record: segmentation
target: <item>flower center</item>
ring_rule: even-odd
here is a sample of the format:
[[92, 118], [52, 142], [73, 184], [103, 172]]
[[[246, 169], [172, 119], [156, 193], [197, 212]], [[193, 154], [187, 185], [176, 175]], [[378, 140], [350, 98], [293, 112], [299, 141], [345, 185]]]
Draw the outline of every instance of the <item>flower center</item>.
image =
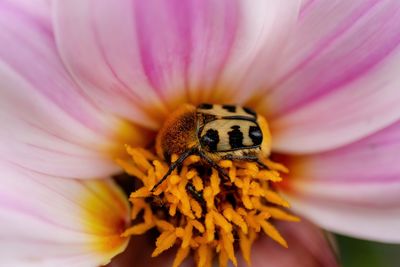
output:
[[[127, 173], [140, 182], [135, 191], [131, 193], [130, 198], [132, 205], [132, 226], [124, 232], [122, 236], [141, 235], [153, 228], [159, 229], [160, 234], [156, 241], [153, 257], [174, 246], [179, 246], [173, 266], [179, 266], [192, 251], [194, 253], [197, 266], [212, 266], [213, 256], [218, 256], [220, 266], [227, 266], [229, 259], [236, 267], [237, 263], [234, 249], [237, 241], [245, 261], [250, 265], [250, 254], [252, 244], [261, 231], [286, 248], [288, 244], [273, 225], [274, 220], [296, 221], [300, 220], [284, 210], [290, 206], [276, 191], [274, 185], [282, 180], [280, 173], [284, 173], [288, 170], [282, 165], [265, 158], [249, 161], [242, 159], [219, 159], [214, 164], [204, 159], [201, 153], [183, 157], [177, 153], [173, 153], [169, 161], [163, 157], [154, 153], [155, 149], [132, 148], [126, 145], [126, 150], [129, 155], [129, 159], [120, 159], [116, 161]], [[200, 148], [194, 147], [189, 147], [193, 151]]]

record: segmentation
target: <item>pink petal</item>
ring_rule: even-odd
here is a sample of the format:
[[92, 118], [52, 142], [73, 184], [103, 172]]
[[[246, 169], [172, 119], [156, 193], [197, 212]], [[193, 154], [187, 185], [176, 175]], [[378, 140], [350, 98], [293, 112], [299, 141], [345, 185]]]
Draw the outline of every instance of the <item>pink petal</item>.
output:
[[400, 242], [400, 234], [398, 230], [400, 226], [400, 159], [399, 155], [400, 147], [400, 121], [373, 135], [351, 145], [328, 152], [308, 156], [292, 157], [289, 166], [291, 173], [284, 189], [291, 199], [294, 208], [300, 213], [306, 216], [324, 228], [344, 234], [387, 242]]
[[[234, 91], [241, 86], [232, 79], [243, 78], [257, 58], [269, 59], [278, 46], [276, 40], [281, 40], [286, 32], [287, 24], [295, 19], [299, 1], [291, 1], [285, 4], [269, 1], [260, 1], [250, 4], [246, 1], [237, 0], [211, 1], [194, 0], [186, 1], [142, 1], [126, 0], [113, 3], [106, 1], [75, 1], [58, 1], [55, 8], [55, 16], [56, 34], [60, 51], [67, 66], [86, 91], [103, 107], [115, 113], [151, 127], [158, 127], [161, 115], [154, 111], [166, 115], [166, 109], [163, 102], [172, 108], [183, 101], [194, 102], [229, 99], [244, 101], [234, 97], [229, 91]], [[150, 118], [146, 121], [138, 121], [134, 114], [147, 107]], [[222, 98], [218, 98], [219, 93], [223, 94]], [[223, 87], [224, 91], [217, 91]]]
[[281, 61], [276, 70], [270, 74], [275, 81], [270, 85], [270, 89], [259, 104], [270, 119], [274, 136], [274, 146], [278, 151], [294, 153], [310, 153], [335, 148], [355, 141], [389, 125], [400, 117], [400, 92], [397, 88], [400, 82], [398, 71], [400, 63], [400, 2], [392, 0], [366, 0], [344, 1], [313, 1], [308, 5], [304, 6], [299, 21]]
[[240, 2], [240, 18], [237, 28], [236, 38], [231, 50], [229, 57], [223, 67], [220, 80], [216, 88], [212, 88], [211, 92], [209, 96], [214, 101], [219, 103], [223, 102], [243, 104], [255, 97], [257, 97], [260, 89], [270, 85], [269, 73], [280, 63], [283, 49], [287, 44], [287, 40], [296, 21], [301, 1], [266, 1], [262, 0], [252, 1], [246, 1], [244, 0]]
[[38, 22], [39, 22], [48, 29], [51, 29], [51, 25], [50, 20], [51, 20], [50, 5], [51, 7], [50, 0], [2, 0], [2, 4], [5, 4], [7, 7], [15, 10], [33, 18]]
[[[117, 170], [111, 159], [111, 151], [120, 141], [117, 135], [121, 129], [122, 121], [106, 114], [91, 103], [68, 75], [56, 53], [54, 41], [50, 30], [50, 24], [46, 24], [45, 19], [38, 19], [39, 16], [31, 15], [24, 9], [6, 2], [1, 2], [0, 7], [0, 81], [1, 86], [0, 93], [0, 122], [2, 126], [0, 130], [0, 157], [35, 171], [63, 177], [94, 177], [107, 175]], [[143, 142], [139, 137], [135, 142]]]
[[[261, 267], [265, 266], [282, 267], [302, 266], [313, 267], [334, 267], [339, 266], [336, 259], [333, 251], [323, 232], [309, 222], [304, 221], [299, 223], [295, 223], [279, 222], [276, 224], [279, 231], [288, 243], [289, 247], [288, 249], [282, 247], [271, 239], [264, 237], [257, 241], [255, 243], [252, 250], [252, 255], [251, 259], [253, 267]], [[245, 266], [245, 262], [239, 263], [239, 266]]]
[[0, 232], [0, 256], [3, 262], [20, 262], [17, 266], [39, 263], [43, 266], [94, 266], [107, 263], [113, 256], [123, 251], [127, 244], [127, 239], [119, 236], [129, 224], [129, 208], [125, 195], [109, 180], [94, 180], [82, 181], [52, 177], [46, 177], [25, 170], [14, 165], [0, 163], [2, 178], [0, 182], [0, 219], [1, 223]]

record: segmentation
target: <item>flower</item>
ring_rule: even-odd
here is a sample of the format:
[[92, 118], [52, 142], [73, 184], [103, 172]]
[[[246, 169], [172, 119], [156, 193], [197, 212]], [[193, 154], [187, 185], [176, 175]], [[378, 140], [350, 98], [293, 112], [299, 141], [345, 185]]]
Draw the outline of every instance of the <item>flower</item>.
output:
[[237, 261], [234, 251], [235, 238], [239, 240], [240, 249], [247, 264], [251, 266], [251, 248], [259, 233], [263, 232], [284, 247], [288, 247], [287, 243], [276, 228], [268, 220], [272, 219], [299, 222], [298, 218], [285, 212], [282, 207], [288, 208], [289, 204], [275, 192], [273, 184], [282, 180], [278, 171], [288, 172], [284, 166], [270, 161], [266, 162], [268, 169], [259, 169], [256, 163], [242, 162], [237, 162], [230, 160], [222, 160], [219, 164], [222, 168], [226, 168], [229, 175], [228, 182], [214, 169], [209, 175], [203, 172], [204, 166], [195, 166], [200, 163], [200, 156], [193, 155], [183, 162], [181, 171], [170, 176], [169, 180], [159, 185], [153, 193], [154, 186], [168, 170], [168, 166], [162, 159], [158, 158], [149, 151], [128, 147], [127, 150], [133, 159], [126, 161], [118, 161], [121, 166], [129, 174], [140, 179], [143, 185], [129, 196], [132, 206], [131, 218], [136, 221], [140, 212], [144, 212], [142, 222], [136, 223], [125, 231], [122, 236], [139, 235], [156, 227], [161, 233], [157, 239], [156, 246], [152, 256], [157, 256], [178, 242], [180, 246], [172, 266], [180, 266], [188, 256], [191, 250], [195, 252], [197, 266], [212, 266], [214, 254], [218, 255], [220, 266], [227, 266], [229, 259], [236, 266]]
[[[122, 171], [116, 162], [127, 160], [125, 146], [150, 148], [155, 135], [170, 113], [185, 103], [233, 103], [250, 106], [267, 119], [271, 129], [273, 158], [285, 165], [291, 171], [278, 188], [298, 214], [327, 230], [359, 237], [395, 243], [400, 241], [398, 229], [399, 156], [400, 96], [397, 88], [400, 33], [400, 3], [394, 0], [318, 1], [195, 1], [78, 1], [5, 0], [0, 2], [0, 122], [0, 167], [3, 178], [0, 182], [1, 247], [0, 251], [8, 253], [5, 261], [13, 266], [25, 264], [91, 266], [107, 263], [113, 256], [124, 250], [129, 240], [121, 233], [127, 229], [130, 218], [125, 198], [109, 177]], [[289, 232], [288, 245], [296, 247], [287, 251], [288, 260], [298, 259], [299, 251], [316, 266], [335, 266], [335, 262], [319, 232], [306, 222], [288, 224], [280, 223], [282, 236]], [[262, 238], [253, 248], [253, 265], [262, 265], [263, 254], [268, 255], [270, 262], [286, 263], [270, 254], [282, 255], [281, 250]], [[310, 244], [299, 234], [302, 230], [310, 234]], [[297, 243], [309, 244], [306, 250]], [[143, 249], [138, 245], [133, 250]]]

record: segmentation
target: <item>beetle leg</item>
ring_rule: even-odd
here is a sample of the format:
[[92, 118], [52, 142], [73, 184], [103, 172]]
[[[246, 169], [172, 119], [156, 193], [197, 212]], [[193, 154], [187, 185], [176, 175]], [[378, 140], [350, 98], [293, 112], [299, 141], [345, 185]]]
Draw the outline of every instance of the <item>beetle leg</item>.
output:
[[207, 162], [212, 168], [216, 169], [220, 177], [227, 181], [230, 181], [230, 179], [228, 175], [226, 173], [218, 164], [208, 157], [205, 153], [200, 150], [198, 152], [199, 156]]
[[174, 170], [183, 163], [184, 160], [188, 157], [193, 154], [197, 151], [197, 148], [193, 148], [189, 150], [188, 150], [182, 154], [181, 155], [177, 160], [170, 165], [168, 170], [166, 174], [155, 184], [151, 190], [152, 193], [156, 190], [158, 186], [162, 184], [172, 172]]
[[255, 162], [263, 168], [269, 170], [271, 169], [266, 165], [256, 156], [245, 155], [241, 156], [227, 155], [223, 157], [223, 159], [232, 160], [248, 161]]
[[271, 169], [258, 158], [255, 160], [255, 162], [265, 169], [268, 170], [269, 170]]
[[192, 197], [202, 206], [203, 211], [205, 211], [206, 207], [206, 203], [203, 197], [201, 192], [198, 192], [195, 188], [192, 183], [187, 183], [186, 188], [187, 192], [189, 192]]

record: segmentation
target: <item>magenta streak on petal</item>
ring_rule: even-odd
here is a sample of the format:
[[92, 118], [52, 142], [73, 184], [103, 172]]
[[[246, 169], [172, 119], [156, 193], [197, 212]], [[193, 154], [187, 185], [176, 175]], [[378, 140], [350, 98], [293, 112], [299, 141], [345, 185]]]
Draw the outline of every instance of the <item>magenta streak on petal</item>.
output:
[[360, 7], [360, 9], [356, 10], [345, 20], [340, 24], [338, 26], [332, 33], [318, 43], [312, 53], [302, 61], [298, 63], [295, 67], [274, 84], [271, 87], [275, 88], [286, 81], [294, 74], [302, 69], [306, 65], [319, 55], [330, 45], [349, 30], [350, 30], [352, 26], [377, 4], [380, 0], [371, 0], [370, 2], [366, 2], [365, 5]]
[[[195, 69], [197, 73], [190, 73], [198, 79], [200, 77], [200, 83], [204, 83], [206, 88], [215, 88], [219, 78], [230, 55], [237, 33], [239, 21], [239, 6], [238, 2], [234, 0], [226, 1], [219, 1], [216, 8], [213, 1], [205, 5], [203, 0], [196, 0], [191, 7], [193, 14], [199, 17], [194, 23], [193, 35], [198, 35], [193, 37], [192, 44], [194, 51], [192, 51], [191, 68]], [[216, 20], [224, 19], [219, 22], [222, 29], [215, 29], [212, 20], [216, 19], [215, 10], [224, 10], [217, 13], [221, 15]], [[195, 88], [198, 99], [207, 99], [206, 93], [211, 93], [204, 90], [196, 90], [200, 88]]]
[[[179, 12], [175, 15], [176, 21], [174, 21], [175, 26], [180, 36], [182, 36], [182, 40], [186, 41], [184, 48], [185, 52], [183, 59], [183, 71], [182, 75], [184, 76], [184, 87], [187, 99], [189, 98], [188, 85], [188, 73], [190, 61], [190, 57], [192, 49], [192, 42], [188, 41], [191, 39], [185, 39], [190, 37], [190, 33], [192, 20], [190, 19], [194, 17], [194, 14], [191, 12], [194, 10], [190, 5], [192, 1], [184, 1], [174, 0], [176, 1], [174, 5], [168, 5], [167, 8], [169, 8], [168, 13], [174, 14], [178, 10]], [[178, 9], [176, 10], [177, 6], [182, 7]]]
[[[21, 116], [19, 116], [18, 119], [19, 120], [36, 129], [43, 132], [44, 133], [54, 137], [67, 143], [76, 145], [82, 148], [84, 148], [87, 144], [78, 143], [78, 140], [73, 138], [69, 139], [66, 139], [65, 136], [55, 134], [54, 132], [50, 131], [49, 127], [46, 126], [48, 125], [41, 124], [37, 124], [33, 122], [28, 120], [27, 117]], [[61, 149], [60, 151], [57, 151], [57, 153], [62, 154], [62, 153]], [[41, 149], [45, 149], [44, 147], [40, 147]], [[91, 149], [93, 148], [88, 147], [90, 146], [87, 147]]]
[[80, 146], [83, 144], [79, 144], [75, 141], [66, 139], [65, 137], [58, 135], [57, 135], [49, 130], [49, 128], [44, 125], [36, 124], [30, 121], [29, 121], [24, 117], [20, 117], [19, 120], [23, 121], [23, 122], [32, 127], [45, 133], [58, 139], [66, 142], [67, 143], [75, 144]]
[[[177, 66], [171, 66], [173, 63], [187, 66], [190, 55], [190, 44], [189, 46], [190, 35], [191, 19], [189, 15], [188, 1], [172, 0], [167, 2], [143, 1], [134, 1], [134, 12], [136, 20], [136, 28], [143, 66], [150, 83], [154, 87], [157, 92], [161, 93], [164, 89], [165, 83], [164, 79], [168, 72], [173, 70]], [[167, 10], [160, 5], [165, 5], [170, 6], [171, 10]], [[170, 14], [165, 15], [166, 11]], [[178, 25], [179, 22], [184, 25]]]
[[43, 33], [49, 37], [54, 38], [54, 36], [51, 27], [51, 23], [50, 21], [47, 23], [44, 21], [27, 13], [27, 11], [10, 4], [6, 1], [0, 1], [0, 9], [5, 10], [3, 11], [8, 10], [5, 12], [10, 12], [14, 15], [29, 22], [29, 24], [36, 25], [38, 26], [38, 29], [40, 29], [42, 33]]
[[301, 8], [299, 13], [299, 17], [300, 19], [304, 17], [311, 6], [315, 3], [317, 2], [314, 0], [307, 0], [307, 2], [303, 4]]
[[[121, 79], [110, 63], [107, 57], [106, 51], [104, 50], [99, 33], [97, 26], [96, 28], [95, 16], [94, 14], [90, 14], [89, 17], [91, 19], [90, 23], [91, 29], [94, 35], [95, 40], [99, 51], [104, 62], [110, 71], [113, 76], [122, 86], [115, 85], [112, 89], [114, 91], [118, 91], [118, 93], [122, 95], [128, 99], [130, 99], [136, 104], [140, 104], [141, 98], [140, 100], [140, 96], [133, 90], [130, 90], [128, 85], [124, 82]], [[94, 7], [90, 9], [91, 13], [95, 13], [95, 7]], [[122, 89], [124, 90], [119, 90]]]
[[239, 13], [239, 3], [240, 2], [231, 0], [226, 3], [227, 7], [224, 9], [226, 9], [228, 14], [226, 15], [225, 24], [227, 30], [223, 32], [226, 34], [225, 42], [223, 50], [224, 55], [223, 55], [221, 64], [218, 71], [218, 74], [222, 73], [224, 69], [224, 67], [229, 58], [230, 54], [231, 50], [232, 51], [235, 38], [240, 38], [240, 36], [237, 36], [239, 25], [239, 18], [240, 20]]
[[[380, 49], [373, 50], [368, 56], [368, 58], [362, 62], [361, 66], [358, 66], [352, 70], [347, 72], [344, 76], [339, 79], [334, 80], [329, 83], [325, 84], [314, 94], [299, 103], [289, 106], [284, 110], [280, 111], [280, 114], [282, 114], [290, 112], [327, 94], [356, 79], [370, 70], [379, 63], [397, 47], [400, 41], [400, 35], [391, 33], [389, 37], [391, 41], [387, 41], [385, 45]], [[275, 84], [271, 87], [275, 88], [287, 80], [293, 75], [304, 67], [331, 45], [342, 35], [348, 31], [353, 25], [369, 11], [371, 10], [374, 5], [379, 3], [379, 1], [371, 5], [364, 6], [362, 10], [357, 10], [350, 18], [340, 25], [334, 33], [323, 40], [320, 43], [309, 56]], [[388, 12], [396, 13], [398, 10], [393, 9]], [[394, 17], [391, 13], [386, 17]]]
[[[82, 155], [78, 154], [74, 154], [68, 153], [64, 151], [48, 147], [44, 147], [37, 145], [33, 143], [30, 143], [19, 141], [19, 143], [23, 144], [30, 147], [35, 148], [35, 149], [50, 152], [56, 154], [58, 154], [73, 157], [78, 157], [81, 159], [87, 158], [90, 159], [95, 158], [92, 156], [87, 156], [83, 157]], [[29, 150], [32, 151], [34, 150]], [[67, 175], [66, 177], [68, 177]]]

